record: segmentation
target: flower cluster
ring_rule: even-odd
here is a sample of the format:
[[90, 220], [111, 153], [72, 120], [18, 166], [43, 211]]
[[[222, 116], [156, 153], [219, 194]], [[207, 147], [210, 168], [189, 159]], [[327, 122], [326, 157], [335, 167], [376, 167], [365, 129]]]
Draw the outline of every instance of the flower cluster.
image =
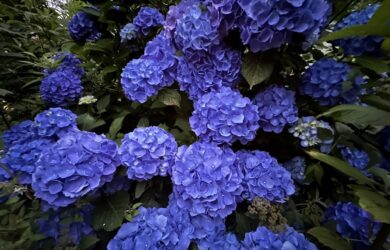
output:
[[35, 127], [34, 122], [30, 120], [27, 120], [13, 126], [8, 130], [3, 133], [1, 138], [6, 148], [9, 148], [18, 144], [22, 144], [36, 138], [36, 131]]
[[66, 134], [73, 131], [77, 131], [76, 121], [77, 117], [74, 113], [69, 110], [64, 109], [60, 108], [50, 108], [49, 110], [41, 112], [35, 117], [34, 121], [36, 129], [37, 134], [41, 137], [48, 137], [53, 139], [57, 139]]
[[193, 5], [187, 7], [186, 11], [184, 13], [180, 18], [176, 20], [176, 27], [174, 35], [175, 42], [178, 47], [182, 52], [189, 51], [208, 51], [212, 45], [219, 45], [220, 41], [219, 30], [218, 32], [220, 21], [219, 14], [216, 10], [212, 8], [208, 8], [200, 3], [195, 1]]
[[56, 54], [52, 59], [53, 64], [57, 66], [57, 67], [45, 69], [44, 71], [45, 75], [49, 75], [50, 74], [57, 70], [69, 69], [73, 71], [74, 73], [75, 74], [81, 77], [84, 76], [85, 72], [81, 65], [82, 61], [75, 55], [71, 53], [67, 52], [63, 52]]
[[104, 137], [90, 132], [78, 131], [79, 132], [70, 133], [64, 136], [53, 145], [42, 152], [42, 154], [37, 164], [37, 168], [33, 175], [32, 186], [37, 197], [56, 207], [65, 207], [73, 203], [80, 197], [112, 180], [115, 171], [119, 163], [117, 159], [117, 147], [115, 143], [109, 140]]
[[41, 84], [40, 89], [41, 96], [43, 100], [51, 105], [61, 107], [66, 106], [70, 103], [76, 101], [82, 95], [83, 89], [80, 77], [71, 70], [67, 69], [60, 69], [52, 73], [43, 79]]
[[137, 37], [138, 30], [137, 30], [136, 26], [132, 23], [128, 23], [122, 28], [120, 32], [121, 42], [123, 43], [127, 41], [129, 41]]
[[[320, 145], [321, 152], [329, 152], [331, 148], [333, 141], [333, 137], [334, 131], [331, 126], [327, 122], [318, 120], [312, 116], [303, 117], [298, 120], [290, 129], [289, 127], [289, 133], [293, 134], [293, 136], [300, 139], [300, 145], [303, 147], [311, 147], [316, 145]], [[326, 133], [321, 133], [322, 131], [326, 131]]]
[[142, 7], [133, 21], [133, 24], [136, 28], [138, 33], [141, 33], [146, 36], [150, 32], [151, 28], [161, 26], [164, 24], [164, 17], [157, 9], [149, 7]]
[[190, 51], [186, 52], [179, 60], [179, 66], [177, 70], [177, 79], [179, 83], [180, 90], [185, 91], [189, 94], [190, 99], [195, 100], [212, 90], [217, 90], [223, 86], [234, 87], [240, 79], [241, 61], [241, 55], [240, 51], [232, 50], [225, 45], [213, 46], [209, 52], [199, 51], [194, 52]]
[[243, 190], [242, 197], [248, 200], [252, 200], [256, 197], [261, 197], [271, 201], [280, 202], [284, 202], [287, 197], [295, 192], [295, 188], [290, 173], [279, 164], [276, 159], [272, 157], [266, 152], [255, 150], [257, 151], [248, 151], [242, 150], [237, 152], [237, 168], [242, 171], [244, 176], [243, 181]]
[[[345, 54], [350, 55], [354, 55], [358, 56], [363, 55], [381, 55], [381, 45], [383, 41], [383, 37], [377, 36], [357, 36], [355, 37], [341, 39], [334, 41], [334, 45], [335, 44], [343, 48]], [[380, 6], [380, 4], [376, 4], [372, 5], [369, 5], [365, 8], [359, 11], [353, 12], [349, 15], [336, 24], [335, 30], [339, 30], [351, 26], [358, 25], [362, 25], [368, 23], [376, 11]]]
[[269, 1], [255, 0], [251, 1], [243, 0], [236, 0], [245, 13], [238, 21], [241, 34], [241, 39], [243, 43], [249, 45], [252, 52], [266, 51], [272, 48], [278, 48], [284, 44], [292, 42], [292, 37], [296, 34], [301, 34], [305, 39], [310, 41], [318, 37], [320, 30], [326, 23], [331, 11], [331, 5], [325, 0], [309, 0], [291, 1], [287, 0]]
[[364, 150], [360, 150], [356, 148], [342, 147], [340, 150], [342, 156], [344, 160], [346, 160], [349, 164], [350, 165], [360, 170], [365, 170], [368, 166], [370, 160], [368, 155], [366, 151]]
[[107, 247], [108, 250], [143, 249], [187, 249], [189, 246], [193, 228], [190, 223], [189, 216], [177, 210], [172, 211], [166, 208], [145, 208], [141, 207], [139, 210], [140, 214], [133, 218], [131, 222], [123, 224], [114, 238], [109, 243]]
[[93, 16], [82, 11], [79, 11], [72, 17], [68, 24], [68, 29], [71, 37], [76, 41], [81, 42], [90, 41], [94, 41], [98, 40], [101, 36], [97, 22]]
[[303, 183], [305, 179], [305, 169], [306, 165], [305, 162], [305, 158], [300, 156], [297, 156], [284, 163], [283, 165], [291, 174], [292, 179], [298, 183]]
[[299, 233], [289, 226], [286, 231], [279, 233], [275, 233], [271, 231], [265, 227], [259, 227], [256, 231], [245, 234], [245, 237], [243, 243], [243, 249], [269, 249], [273, 250], [284, 249], [292, 249], [313, 250], [317, 250], [316, 246], [305, 238], [303, 234]]
[[340, 103], [355, 103], [359, 101], [359, 97], [362, 93], [362, 84], [364, 84], [364, 79], [359, 76], [353, 79], [349, 79], [349, 76], [351, 69], [349, 65], [345, 63], [336, 61], [336, 60], [328, 58], [322, 58], [316, 62], [304, 73], [300, 90], [303, 95], [307, 95], [318, 101], [320, 105], [326, 106], [333, 105]]
[[[92, 221], [92, 210], [95, 208], [91, 205], [87, 205], [77, 209], [75, 208], [68, 208], [65, 210], [53, 210], [48, 212], [48, 218], [41, 218], [37, 220], [38, 228], [41, 233], [47, 237], [53, 238], [56, 241], [60, 241], [60, 238], [70, 238], [74, 245], [78, 245], [84, 236], [93, 234]], [[77, 222], [71, 219], [76, 217], [78, 218]], [[69, 221], [71, 222], [64, 222]]]
[[236, 157], [233, 151], [228, 148], [224, 149], [213, 144], [207, 143], [196, 142], [189, 146], [183, 146], [179, 148], [175, 165], [173, 166], [172, 173], [173, 191], [176, 198], [177, 205], [181, 208], [188, 211], [193, 216], [204, 214], [214, 217], [219, 217], [224, 218], [234, 211], [236, 207], [236, 201], [242, 191], [241, 182], [242, 184], [242, 174], [238, 168], [234, 165]]
[[174, 163], [177, 150], [177, 145], [174, 137], [163, 129], [156, 127], [144, 127], [142, 128], [136, 128], [133, 132], [126, 134], [118, 151], [121, 162], [127, 169], [127, 175], [129, 179], [140, 180], [146, 180], [158, 175], [165, 176], [171, 171], [170, 169]]
[[215, 238], [211, 241], [198, 241], [198, 246], [200, 250], [234, 250], [241, 249], [241, 244], [234, 233], [222, 233]]
[[342, 236], [352, 240], [356, 240], [361, 241], [366, 244], [369, 244], [371, 237], [377, 233], [380, 229], [382, 225], [379, 223], [374, 221], [372, 216], [366, 211], [357, 206], [351, 202], [347, 203], [338, 202], [337, 204], [333, 206], [328, 208], [326, 212], [326, 220], [336, 221], [336, 229]]
[[289, 124], [295, 123], [298, 119], [298, 110], [295, 104], [295, 92], [288, 90], [284, 88], [273, 85], [262, 92], [258, 93], [253, 100], [253, 102], [259, 109], [260, 123], [260, 127], [266, 132], [281, 133], [285, 126]]
[[251, 103], [250, 99], [242, 96], [239, 92], [226, 87], [222, 87], [217, 91], [213, 91], [204, 95], [194, 103], [194, 111], [190, 119], [190, 124], [193, 131], [204, 141], [210, 141], [219, 144], [231, 144], [238, 140], [242, 143], [247, 143], [255, 138], [257, 129], [259, 128], [259, 117], [257, 107]]

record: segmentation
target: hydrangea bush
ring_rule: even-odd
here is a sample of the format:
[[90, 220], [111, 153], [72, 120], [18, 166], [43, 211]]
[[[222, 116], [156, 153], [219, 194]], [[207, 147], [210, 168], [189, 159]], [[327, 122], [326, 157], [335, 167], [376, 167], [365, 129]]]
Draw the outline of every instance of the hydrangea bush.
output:
[[[0, 75], [24, 72], [5, 79], [0, 91], [1, 146], [0, 155], [0, 241], [4, 249], [199, 249], [203, 250], [292, 249], [389, 249], [388, 231], [390, 226], [389, 207], [390, 134], [389, 83], [389, 2], [358, 0], [351, 3], [333, 0], [191, 0], [141, 1], [117, 0], [71, 1], [67, 4], [41, 3], [35, 0], [37, 11], [33, 11], [26, 0], [19, 4], [23, 14], [6, 2], [1, 4], [0, 15], [4, 24], [0, 30], [0, 43], [5, 45], [1, 60]], [[48, 24], [38, 30], [27, 30], [36, 20], [56, 20], [54, 27]]]

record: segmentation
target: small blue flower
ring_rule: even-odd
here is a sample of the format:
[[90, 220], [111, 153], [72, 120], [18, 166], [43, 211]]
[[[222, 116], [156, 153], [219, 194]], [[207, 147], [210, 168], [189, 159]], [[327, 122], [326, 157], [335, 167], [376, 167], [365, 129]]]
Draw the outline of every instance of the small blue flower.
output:
[[198, 241], [197, 243], [200, 250], [236, 250], [241, 249], [241, 244], [235, 235], [236, 234], [230, 233], [224, 233], [219, 235], [211, 241]]
[[381, 223], [375, 222], [371, 214], [361, 208], [350, 202], [346, 203], [338, 202], [337, 204], [327, 209], [325, 216], [327, 220], [336, 221], [336, 229], [342, 236], [352, 240], [356, 240], [361, 241], [366, 245], [370, 245], [372, 237], [376, 235], [379, 231], [381, 227]]
[[261, 197], [270, 201], [281, 202], [285, 202], [285, 198], [295, 193], [295, 187], [290, 173], [278, 163], [276, 159], [272, 157], [266, 152], [256, 150], [254, 151], [248, 151], [242, 150], [237, 152], [237, 159], [236, 166], [244, 173], [243, 186], [243, 190], [242, 197], [247, 200], [252, 200], [256, 197]]
[[146, 249], [169, 249], [178, 250], [187, 249], [190, 244], [192, 231], [193, 229], [189, 220], [189, 216], [176, 210], [172, 211], [166, 208], [145, 208], [141, 207], [139, 210], [140, 212], [137, 216], [133, 218], [131, 222], [123, 224], [114, 238], [109, 243], [107, 247], [108, 250]]
[[53, 106], [57, 106], [61, 107], [66, 106], [75, 101], [82, 95], [83, 87], [79, 75], [75, 74], [73, 70], [64, 68], [55, 71], [44, 78], [40, 86], [40, 91], [41, 97], [44, 101]]
[[121, 42], [124, 43], [133, 39], [137, 37], [138, 34], [137, 33], [138, 31], [136, 27], [133, 23], [128, 23], [122, 28], [120, 32]]
[[298, 110], [295, 103], [295, 92], [286, 89], [282, 87], [278, 87], [274, 85], [259, 93], [254, 97], [253, 102], [259, 109], [260, 123], [260, 127], [266, 132], [281, 133], [285, 126], [289, 124], [295, 123], [298, 119]]
[[177, 144], [173, 136], [162, 128], [156, 127], [143, 127], [141, 128], [136, 128], [133, 132], [126, 134], [118, 151], [119, 156], [122, 163], [127, 169], [127, 175], [129, 179], [136, 180], [147, 180], [159, 175], [164, 176], [171, 172], [171, 168], [174, 163], [175, 157], [177, 150]]
[[241, 70], [241, 55], [240, 51], [232, 50], [225, 45], [213, 46], [209, 51], [195, 51], [197, 52], [188, 51], [180, 57], [177, 72], [177, 79], [179, 83], [180, 90], [185, 91], [189, 94], [190, 99], [195, 100], [199, 99], [203, 95], [210, 92], [212, 90], [217, 90], [223, 86], [229, 87], [233, 87], [238, 83], [241, 78], [240, 72]]
[[336, 61], [336, 60], [328, 58], [322, 58], [313, 64], [311, 67], [307, 69], [303, 76], [300, 90], [302, 95], [307, 95], [318, 101], [320, 105], [325, 106], [335, 105], [341, 103], [359, 103], [359, 96], [363, 94], [362, 89], [362, 84], [364, 84], [364, 79], [359, 76], [349, 80], [349, 76], [351, 69], [349, 65], [345, 63]]
[[[354, 55], [358, 56], [363, 55], [381, 55], [381, 45], [383, 41], [383, 37], [377, 36], [358, 36], [354, 37], [341, 39], [334, 41], [334, 45], [335, 44], [343, 48], [345, 54], [350, 55]], [[373, 5], [369, 5], [365, 8], [359, 11], [353, 12], [336, 24], [335, 30], [340, 30], [351, 26], [358, 25], [362, 25], [368, 23], [374, 14], [380, 6], [380, 4], [375, 4]]]
[[149, 7], [142, 7], [133, 21], [134, 26], [137, 28], [138, 32], [142, 33], [144, 36], [148, 35], [151, 29], [151, 28], [161, 26], [164, 24], [164, 17], [157, 9]]
[[58, 108], [51, 108], [48, 110], [40, 113], [35, 117], [34, 122], [38, 136], [48, 138], [57, 139], [66, 134], [70, 132], [78, 130], [76, 121], [77, 117], [72, 111], [66, 109]]
[[286, 231], [279, 233], [274, 233], [265, 227], [259, 227], [256, 231], [245, 234], [244, 242], [242, 242], [243, 246], [242, 250], [247, 249], [263, 249], [272, 250], [289, 249], [312, 250], [316, 250], [317, 248], [316, 246], [305, 238], [303, 234], [299, 233], [289, 226]]
[[196, 142], [188, 147], [184, 146], [179, 148], [175, 165], [173, 166], [172, 173], [173, 191], [176, 198], [177, 205], [182, 209], [189, 211], [190, 215], [193, 216], [204, 214], [214, 217], [225, 218], [236, 209], [236, 202], [242, 191], [242, 173], [234, 164], [237, 157], [232, 150], [228, 148], [221, 148], [213, 144], [207, 143]]
[[50, 205], [56, 207], [65, 207], [73, 203], [79, 198], [100, 187], [107, 182], [111, 181], [119, 162], [117, 158], [117, 147], [114, 141], [109, 140], [102, 136], [89, 132], [80, 131], [67, 134], [50, 147], [43, 151], [37, 163], [37, 168], [33, 175], [32, 186], [37, 197], [45, 201]]
[[101, 36], [101, 32], [100, 34], [98, 24], [97, 22], [93, 16], [82, 11], [79, 11], [71, 18], [68, 24], [68, 29], [71, 37], [76, 41], [81, 42], [90, 41], [94, 41], [98, 40]]
[[356, 148], [342, 147], [340, 151], [342, 156], [344, 160], [348, 161], [349, 165], [350, 165], [360, 170], [366, 170], [368, 166], [368, 164], [370, 160], [368, 155], [366, 151], [364, 150], [360, 150]]
[[[334, 131], [331, 126], [327, 122], [319, 120], [312, 116], [303, 117], [298, 120], [288, 131], [295, 137], [300, 139], [300, 145], [303, 147], [310, 147], [318, 145], [320, 146], [320, 151], [326, 153], [330, 152], [331, 147], [333, 143], [333, 139]], [[322, 131], [326, 131], [328, 135], [323, 136], [321, 133]]]
[[292, 179], [298, 183], [299, 183], [303, 184], [305, 180], [305, 169], [306, 165], [305, 162], [305, 158], [300, 156], [297, 156], [284, 163], [283, 165], [291, 174]]
[[242, 143], [245, 144], [255, 138], [257, 130], [259, 127], [259, 117], [257, 107], [251, 103], [250, 99], [242, 96], [239, 92], [226, 87], [222, 87], [217, 91], [212, 91], [209, 93], [204, 95], [194, 103], [194, 111], [190, 119], [190, 124], [192, 129], [201, 140], [213, 142], [219, 144], [231, 144], [238, 140]]
[[246, 0], [236, 0], [244, 12], [244, 15], [238, 19], [238, 23], [241, 33], [241, 39], [243, 43], [249, 45], [250, 50], [253, 52], [265, 51], [274, 48], [280, 47], [284, 44], [292, 42], [295, 35], [300, 34], [306, 40], [310, 42], [318, 37], [321, 30], [327, 22], [331, 12], [331, 5], [325, 0], [272, 0], [274, 1], [254, 0], [250, 1]]

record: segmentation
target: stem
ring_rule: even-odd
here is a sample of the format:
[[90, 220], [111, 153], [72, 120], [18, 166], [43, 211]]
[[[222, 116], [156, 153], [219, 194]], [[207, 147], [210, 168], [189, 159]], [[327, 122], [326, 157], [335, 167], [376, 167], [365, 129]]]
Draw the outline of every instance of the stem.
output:
[[374, 250], [378, 250], [382, 249], [382, 247], [390, 233], [390, 224], [383, 224], [383, 226], [379, 232], [375, 240], [370, 249]]

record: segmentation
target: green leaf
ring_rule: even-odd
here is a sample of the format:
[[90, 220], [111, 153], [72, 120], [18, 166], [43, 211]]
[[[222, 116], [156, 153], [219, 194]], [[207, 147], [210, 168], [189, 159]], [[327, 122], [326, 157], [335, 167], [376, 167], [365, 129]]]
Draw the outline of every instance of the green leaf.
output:
[[318, 117], [326, 116], [331, 117], [337, 121], [348, 123], [353, 123], [361, 125], [385, 126], [390, 125], [390, 113], [370, 106], [363, 106], [344, 104], [336, 106], [321, 114]]
[[177, 90], [169, 89], [164, 89], [162, 90], [161, 90], [157, 98], [157, 100], [167, 106], [176, 106], [180, 108], [181, 98], [180, 94]]
[[361, 56], [363, 57], [357, 57], [355, 62], [362, 66], [372, 70], [378, 73], [381, 73], [388, 72], [390, 69], [387, 63], [383, 60], [379, 58], [371, 57], [365, 57]]
[[84, 236], [81, 240], [77, 248], [77, 250], [85, 250], [90, 248], [94, 246], [99, 240], [98, 238], [94, 236], [91, 236], [87, 235], [89, 236]]
[[352, 177], [358, 181], [359, 183], [366, 184], [372, 184], [375, 182], [363, 175], [360, 171], [355, 168], [351, 166], [346, 162], [339, 159], [335, 157], [315, 151], [311, 150], [313, 151], [306, 151], [311, 157], [325, 163], [330, 166], [336, 169], [346, 175]]
[[243, 76], [250, 86], [251, 89], [256, 85], [261, 83], [270, 77], [273, 71], [274, 67], [274, 62], [264, 56], [257, 54], [250, 53], [246, 54], [243, 61], [242, 70], [242, 74]]
[[385, 184], [385, 189], [388, 194], [390, 194], [390, 172], [385, 170], [385, 169], [380, 168], [376, 167], [373, 167], [368, 170], [368, 171], [375, 176], [383, 180], [384, 186]]
[[93, 216], [93, 221], [92, 223], [95, 230], [103, 229], [107, 231], [112, 231], [120, 227], [123, 221], [124, 217], [125, 210], [128, 208], [130, 196], [127, 192], [118, 192], [107, 198], [102, 203], [98, 205], [94, 211]]
[[120, 116], [113, 120], [113, 121], [110, 126], [108, 136], [109, 138], [114, 139], [122, 127], [123, 121], [125, 117], [130, 113], [126, 111], [124, 112], [122, 112]]
[[101, 71], [101, 73], [103, 76], [116, 71], [119, 69], [116, 67], [111, 65], [106, 67]]
[[361, 98], [363, 102], [369, 105], [386, 111], [390, 112], [390, 100], [388, 100], [381, 97], [383, 96], [373, 95], [366, 95], [368, 96], [364, 96]]
[[102, 119], [98, 119], [94, 117], [88, 113], [86, 113], [79, 116], [78, 115], [77, 121], [80, 126], [81, 129], [84, 130], [90, 131], [96, 128], [105, 124], [105, 121]]
[[97, 109], [99, 114], [105, 112], [106, 110], [106, 109], [110, 103], [110, 95], [106, 95], [97, 102]]
[[137, 125], [137, 127], [145, 127], [149, 126], [149, 121], [147, 117], [142, 117], [139, 121]]
[[376, 221], [377, 221], [389, 224], [390, 222], [390, 201], [383, 196], [378, 193], [379, 192], [375, 192], [365, 189], [359, 189], [355, 188], [355, 193], [358, 198], [359, 196], [359, 205], [365, 210], [371, 213]]
[[386, 38], [382, 43], [381, 47], [383, 51], [384, 51], [388, 54], [390, 54], [390, 38]]
[[348, 242], [342, 238], [336, 233], [331, 231], [324, 227], [315, 227], [310, 229], [307, 233], [313, 236], [324, 245], [332, 249], [337, 250], [345, 250], [352, 249]]
[[14, 93], [10, 91], [5, 89], [0, 89], [0, 96], [5, 96], [11, 94], [12, 94]]
[[141, 182], [139, 182], [136, 184], [135, 193], [135, 197], [136, 199], [140, 198], [145, 191], [146, 190], [147, 182], [145, 181]]

